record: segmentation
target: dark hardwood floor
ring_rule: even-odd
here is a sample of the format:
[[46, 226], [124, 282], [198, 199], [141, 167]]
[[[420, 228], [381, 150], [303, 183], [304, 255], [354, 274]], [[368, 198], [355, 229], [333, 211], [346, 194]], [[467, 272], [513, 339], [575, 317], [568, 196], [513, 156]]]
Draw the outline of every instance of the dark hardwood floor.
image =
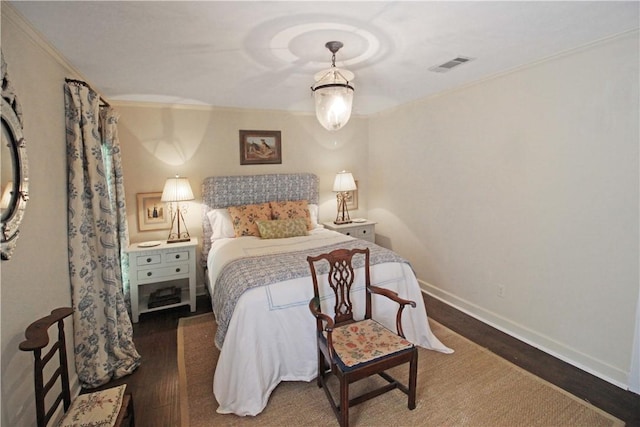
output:
[[[424, 297], [429, 316], [449, 328], [519, 366], [583, 399], [625, 421], [628, 426], [640, 426], [640, 396], [621, 389], [511, 337], [429, 296]], [[197, 297], [197, 313], [190, 313], [187, 306], [141, 315], [139, 323], [134, 325], [134, 338], [137, 348], [143, 359], [142, 365], [131, 376], [112, 382], [106, 386], [128, 383], [128, 391], [133, 393], [135, 409], [136, 427], [177, 427], [180, 423], [176, 345], [178, 318], [210, 312], [212, 308], [207, 297]]]
[[207, 296], [197, 297], [197, 312], [191, 313], [188, 306], [184, 306], [160, 311], [142, 314], [138, 323], [134, 325], [134, 340], [136, 347], [142, 358], [142, 364], [133, 374], [106, 384], [102, 388], [126, 383], [128, 392], [132, 392], [135, 412], [135, 427], [180, 427], [180, 414], [177, 357], [177, 330], [179, 318], [203, 314], [212, 311], [210, 301]]

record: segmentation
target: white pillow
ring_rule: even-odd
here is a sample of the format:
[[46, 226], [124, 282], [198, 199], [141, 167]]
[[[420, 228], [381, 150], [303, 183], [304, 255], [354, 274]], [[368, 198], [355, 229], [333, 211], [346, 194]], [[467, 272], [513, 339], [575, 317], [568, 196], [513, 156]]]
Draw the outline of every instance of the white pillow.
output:
[[310, 213], [311, 225], [312, 223], [313, 228], [317, 228], [321, 226], [320, 225], [318, 221], [319, 210], [319, 206], [316, 204], [308, 204], [308, 209]]
[[211, 241], [214, 241], [221, 238], [231, 238], [235, 237], [235, 233], [230, 215], [227, 209], [212, 209], [207, 214], [212, 230]]

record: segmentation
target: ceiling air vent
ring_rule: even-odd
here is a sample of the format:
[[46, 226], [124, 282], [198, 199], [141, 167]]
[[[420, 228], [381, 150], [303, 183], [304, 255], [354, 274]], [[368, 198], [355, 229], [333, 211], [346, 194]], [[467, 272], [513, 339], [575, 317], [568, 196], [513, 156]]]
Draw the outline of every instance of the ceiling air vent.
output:
[[475, 58], [463, 57], [460, 56], [440, 65], [429, 68], [430, 71], [442, 73], [447, 72], [456, 67], [463, 64], [473, 60]]

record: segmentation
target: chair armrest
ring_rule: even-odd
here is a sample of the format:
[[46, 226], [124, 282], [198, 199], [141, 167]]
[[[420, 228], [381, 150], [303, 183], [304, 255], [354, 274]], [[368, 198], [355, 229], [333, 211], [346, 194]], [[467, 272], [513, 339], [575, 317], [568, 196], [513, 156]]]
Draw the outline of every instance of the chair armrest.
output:
[[402, 306], [407, 305], [411, 305], [413, 308], [417, 307], [415, 301], [403, 299], [404, 298], [399, 297], [397, 293], [388, 289], [382, 288], [375, 286], [371, 285], [369, 288], [371, 293], [383, 295], [396, 302]]
[[318, 321], [322, 321], [326, 322], [326, 326], [324, 329], [325, 331], [330, 332], [333, 330], [334, 325], [334, 321], [331, 317], [320, 311], [320, 304], [318, 299], [314, 297], [310, 300], [309, 304], [309, 308], [311, 312], [316, 318]]
[[399, 297], [397, 293], [388, 289], [382, 288], [375, 286], [371, 285], [367, 288], [370, 293], [382, 295], [398, 303], [399, 306], [396, 317], [396, 324], [397, 334], [403, 338], [405, 338], [402, 326], [402, 313], [406, 305], [409, 305], [413, 308], [417, 307], [415, 301], [404, 299]]

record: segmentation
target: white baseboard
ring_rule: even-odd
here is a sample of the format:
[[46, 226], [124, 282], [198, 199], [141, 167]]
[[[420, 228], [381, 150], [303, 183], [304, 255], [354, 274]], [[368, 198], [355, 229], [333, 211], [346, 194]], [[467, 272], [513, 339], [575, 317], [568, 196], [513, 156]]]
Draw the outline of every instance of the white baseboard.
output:
[[628, 383], [629, 373], [625, 372], [606, 363], [567, 346], [548, 337], [479, 306], [421, 280], [418, 280], [422, 291], [431, 296], [482, 322], [491, 326], [540, 350], [625, 390], [630, 390]]

